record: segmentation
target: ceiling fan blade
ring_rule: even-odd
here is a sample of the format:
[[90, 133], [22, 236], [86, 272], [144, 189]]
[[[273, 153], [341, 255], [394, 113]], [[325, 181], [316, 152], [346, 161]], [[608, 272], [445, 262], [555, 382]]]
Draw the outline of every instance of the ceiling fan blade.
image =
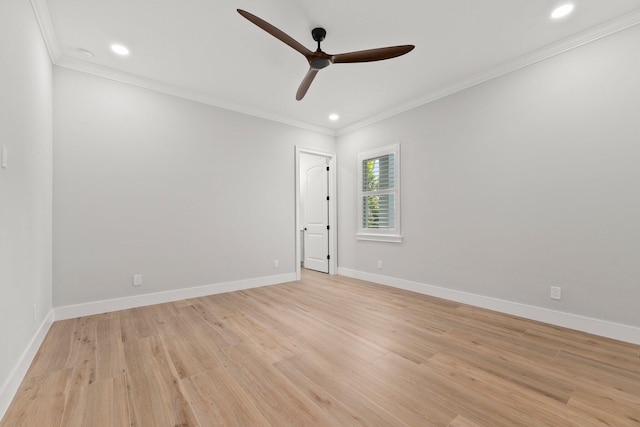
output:
[[376, 61], [394, 58], [405, 54], [414, 49], [415, 45], [402, 45], [400, 46], [396, 46], [359, 51], [333, 55], [332, 62], [335, 63], [344, 63], [367, 62]]
[[275, 37], [304, 55], [305, 57], [312, 54], [312, 52], [300, 43], [279, 29], [258, 17], [248, 12], [241, 9], [237, 9], [238, 13], [239, 13], [248, 20], [268, 33]]
[[296, 95], [296, 100], [301, 100], [305, 95], [319, 70], [314, 68], [310, 68], [305, 76], [298, 89]]

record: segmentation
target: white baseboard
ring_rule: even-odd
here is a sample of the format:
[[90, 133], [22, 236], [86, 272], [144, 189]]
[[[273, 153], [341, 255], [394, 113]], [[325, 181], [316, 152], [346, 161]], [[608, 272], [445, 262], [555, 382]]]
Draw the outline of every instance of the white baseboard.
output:
[[54, 313], [52, 309], [43, 321], [43, 322], [29, 343], [16, 365], [0, 388], [0, 420], [2, 419], [20, 386], [34, 358], [53, 322], [54, 318]]
[[216, 294], [242, 290], [288, 282], [296, 280], [296, 272], [290, 273], [214, 284], [133, 296], [59, 307], [54, 308], [54, 320], [62, 320], [139, 307], [170, 302]]
[[548, 309], [480, 295], [439, 287], [392, 277], [339, 267], [338, 274], [354, 278], [449, 300], [546, 323], [635, 344], [640, 344], [640, 328], [631, 326]]

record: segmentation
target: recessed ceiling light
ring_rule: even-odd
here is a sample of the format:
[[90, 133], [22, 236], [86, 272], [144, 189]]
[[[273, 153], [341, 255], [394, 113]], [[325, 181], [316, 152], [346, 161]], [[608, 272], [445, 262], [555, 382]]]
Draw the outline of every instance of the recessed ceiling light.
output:
[[111, 50], [115, 53], [119, 55], [126, 56], [130, 53], [128, 48], [122, 45], [118, 44], [112, 44], [111, 46]]
[[79, 48], [75, 50], [79, 55], [85, 58], [90, 59], [94, 57], [93, 53], [87, 49]]
[[333, 121], [337, 121], [339, 119], [339, 115], [334, 113], [329, 115], [329, 120]]
[[572, 4], [566, 4], [560, 6], [553, 10], [551, 14], [551, 18], [555, 19], [559, 19], [568, 16], [574, 9], [574, 5]]

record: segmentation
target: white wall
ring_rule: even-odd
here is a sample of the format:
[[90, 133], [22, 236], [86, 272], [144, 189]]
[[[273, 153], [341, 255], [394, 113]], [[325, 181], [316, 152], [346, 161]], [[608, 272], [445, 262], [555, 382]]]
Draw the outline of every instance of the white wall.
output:
[[0, 417], [5, 409], [5, 396], [11, 396], [15, 390], [7, 390], [19, 383], [22, 374], [17, 372], [23, 354], [52, 310], [51, 281], [52, 125], [51, 64], [29, 0], [1, 0], [0, 5], [0, 144], [7, 146], [7, 168], [0, 168]]
[[[391, 277], [633, 326], [640, 326], [638, 303], [640, 296], [640, 64], [640, 30], [638, 26], [529, 67], [367, 127], [338, 137], [340, 226], [339, 265], [343, 269]], [[356, 156], [360, 151], [400, 141], [402, 153], [402, 222], [404, 243], [398, 244], [356, 241]], [[561, 302], [549, 299], [550, 285], [562, 286], [563, 296]], [[383, 260], [384, 270], [376, 270], [376, 260]]]
[[[295, 145], [335, 152], [335, 138], [166, 95], [54, 66], [54, 306], [58, 307], [89, 302], [295, 272]], [[143, 274], [143, 286], [132, 287], [132, 274]], [[279, 269], [272, 267], [275, 259], [279, 259]]]

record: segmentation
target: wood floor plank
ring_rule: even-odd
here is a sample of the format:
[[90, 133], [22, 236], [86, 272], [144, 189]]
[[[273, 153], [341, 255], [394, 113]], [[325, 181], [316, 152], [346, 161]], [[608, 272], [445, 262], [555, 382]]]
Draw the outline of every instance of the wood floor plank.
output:
[[25, 378], [11, 405], [0, 423], [0, 427], [28, 427], [37, 426], [56, 427], [60, 426], [65, 407], [65, 403], [72, 375], [72, 369], [67, 368]]
[[640, 425], [640, 397], [637, 395], [632, 395], [599, 385], [595, 385], [592, 387], [579, 386], [573, 394], [569, 402], [569, 406], [577, 408], [610, 425], [618, 425], [622, 426], [631, 425]]
[[132, 341], [127, 341], [124, 345], [125, 358], [127, 365], [127, 387], [131, 420], [131, 426], [199, 426], [188, 402], [181, 391], [177, 373], [173, 370], [167, 353], [159, 336], [152, 336], [147, 338], [142, 338]]
[[329, 371], [324, 372], [307, 359], [296, 357], [278, 362], [275, 366], [291, 378], [290, 372], [294, 372], [308, 379], [315, 387], [319, 387], [323, 391], [314, 393], [313, 400], [319, 400], [321, 406], [330, 405], [333, 400], [322, 396], [330, 395], [334, 397], [350, 410], [350, 414], [343, 424], [348, 425], [347, 421], [353, 422], [357, 425], [361, 423], [368, 426], [400, 426], [404, 424], [396, 417], [359, 392], [350, 381], [345, 381], [345, 377]]
[[122, 312], [121, 319], [121, 334], [123, 342], [134, 341], [140, 338], [144, 338], [158, 335], [158, 331], [154, 320], [152, 311], [145, 307], [140, 307], [127, 310]]
[[335, 357], [347, 360], [355, 360], [364, 363], [369, 363], [389, 353], [389, 351], [370, 341], [346, 331], [320, 324], [314, 328], [302, 333], [298, 339], [305, 343], [312, 343], [315, 347], [329, 349]]
[[446, 376], [424, 364], [417, 364], [391, 353], [372, 363], [379, 368], [397, 377], [414, 384], [419, 394], [446, 407], [455, 412], [477, 422], [481, 425], [490, 426], [504, 426], [513, 425], [511, 420], [505, 417], [501, 411], [496, 411], [492, 405], [493, 401], [490, 396], [479, 394], [460, 384], [447, 378]]
[[591, 384], [597, 383], [617, 389], [630, 394], [640, 395], [640, 380], [635, 373], [624, 369], [582, 356], [571, 353], [560, 351], [553, 361], [554, 365], [576, 377], [576, 383], [586, 382]]
[[640, 378], [640, 360], [632, 352], [628, 352], [626, 346], [622, 352], [618, 352], [611, 350], [604, 346], [590, 345], [589, 342], [581, 342], [568, 338], [562, 338], [551, 335], [538, 332], [528, 332], [522, 336], [522, 341], [533, 342], [539, 347], [554, 348], [564, 353], [573, 354], [588, 358], [592, 360], [623, 369], [633, 373], [636, 378]]
[[565, 403], [567, 403], [576, 387], [575, 382], [554, 366], [551, 359], [544, 358], [540, 359], [528, 355], [522, 356], [498, 347], [498, 349], [480, 343], [476, 337], [465, 333], [454, 333], [446, 333], [442, 340], [449, 345], [440, 353], [447, 354], [452, 354], [472, 365], [500, 378], [506, 379], [510, 382]]
[[583, 332], [564, 328], [539, 322], [531, 322], [527, 329], [528, 333], [557, 341], [588, 352], [596, 352], [632, 358], [637, 358], [639, 354], [638, 346], [633, 344], [619, 341], [604, 337], [597, 336]]
[[298, 333], [296, 329], [282, 321], [278, 317], [278, 313], [273, 307], [273, 303], [263, 301], [259, 299], [259, 292], [251, 290], [250, 292], [242, 291], [236, 294], [243, 297], [238, 306], [241, 308], [244, 315], [249, 315], [258, 323], [263, 327], [273, 332], [282, 337], [287, 337]]
[[[240, 337], [230, 328], [225, 323], [226, 319], [242, 314], [240, 311], [231, 311], [235, 314], [223, 314], [215, 308], [211, 308], [211, 299], [204, 298], [200, 303], [195, 302], [187, 307], [181, 309], [182, 315], [193, 321], [202, 328], [206, 328], [210, 331], [211, 339], [219, 349], [232, 345], [239, 344], [243, 342], [242, 338]], [[203, 320], [206, 324], [199, 324]], [[197, 313], [197, 317], [193, 316]]]
[[273, 365], [286, 377], [304, 394], [311, 400], [316, 403], [318, 407], [332, 419], [332, 424], [339, 425], [361, 426], [380, 425], [384, 425], [384, 421], [370, 411], [361, 409], [357, 403], [349, 402], [349, 406], [331, 394], [320, 385], [316, 383], [302, 373], [286, 360], [282, 360]]
[[222, 364], [216, 355], [216, 349], [205, 341], [201, 340], [199, 336], [195, 337], [188, 335], [184, 337], [174, 337], [168, 340], [162, 340], [169, 357], [179, 378], [182, 379], [215, 369]]
[[137, 426], [267, 426], [389, 426], [486, 427], [519, 426], [640, 426], [640, 346], [604, 338], [347, 277], [304, 271], [301, 281], [54, 322], [3, 419], [0, 427]]
[[130, 425], [130, 420], [125, 377], [121, 376], [110, 380], [104, 380], [71, 390], [67, 399], [63, 419], [61, 425], [66, 426], [99, 427], [118, 427]]
[[214, 369], [221, 364], [216, 354], [219, 344], [225, 340], [215, 330], [203, 321], [193, 309], [187, 306], [184, 311], [178, 315], [172, 315], [165, 320], [159, 321], [157, 327], [165, 348], [178, 375], [181, 379]]
[[[532, 425], [573, 426], [578, 427], [599, 424], [590, 421], [588, 416], [580, 411], [572, 411], [564, 404], [505, 380], [483, 369], [468, 363], [456, 356], [440, 353], [432, 358], [427, 365], [447, 376], [450, 380], [458, 383], [482, 395], [491, 396], [505, 417], [509, 418], [514, 425]], [[564, 411], [558, 410], [563, 407]]]
[[43, 341], [40, 350], [36, 355], [29, 370], [29, 375], [36, 376], [49, 372], [66, 368], [74, 364], [69, 365], [70, 360], [75, 358], [75, 354], [77, 350], [77, 344], [80, 339], [78, 335], [80, 333], [77, 329], [77, 319], [63, 320], [65, 321], [54, 322]]
[[225, 369], [234, 377], [246, 394], [250, 395], [256, 406], [267, 420], [274, 426], [324, 426], [331, 425], [330, 421], [317, 405], [303, 394], [298, 392], [290, 381], [268, 362], [263, 361], [260, 354], [256, 354], [252, 348], [244, 343], [226, 348], [220, 351], [226, 356], [224, 364]]
[[274, 363], [285, 358], [295, 355], [295, 348], [286, 337], [282, 337], [270, 330], [263, 327], [249, 315], [244, 315], [235, 316], [228, 318], [225, 323], [231, 329], [239, 336], [243, 338], [243, 343], [254, 348], [272, 363]]
[[342, 357], [339, 353], [334, 352], [335, 346], [325, 346], [320, 343], [311, 344], [305, 341], [300, 347], [301, 351], [299, 358], [314, 363], [308, 368], [314, 368], [320, 372], [327, 372], [339, 378], [351, 378], [350, 382], [355, 391], [364, 396], [393, 415], [406, 425], [429, 426], [440, 426], [448, 424], [457, 414], [449, 410], [445, 406], [421, 396], [414, 384], [392, 375], [381, 369], [374, 364], [363, 363], [352, 357]]
[[123, 375], [126, 367], [125, 365], [121, 329], [120, 317], [100, 320], [96, 321], [96, 379], [103, 380], [114, 379]]
[[250, 398], [241, 388], [233, 377], [222, 366], [210, 371], [185, 379], [184, 384], [185, 395], [188, 397], [201, 426], [238, 426], [271, 427], [269, 423], [255, 406]]
[[447, 427], [481, 427], [481, 425], [474, 422], [468, 419], [463, 416], [457, 416], [452, 422], [447, 425]]
[[84, 324], [80, 329], [80, 337], [77, 356], [73, 369], [72, 382], [71, 387], [73, 388], [86, 386], [96, 381], [97, 359], [97, 322], [92, 321]]

